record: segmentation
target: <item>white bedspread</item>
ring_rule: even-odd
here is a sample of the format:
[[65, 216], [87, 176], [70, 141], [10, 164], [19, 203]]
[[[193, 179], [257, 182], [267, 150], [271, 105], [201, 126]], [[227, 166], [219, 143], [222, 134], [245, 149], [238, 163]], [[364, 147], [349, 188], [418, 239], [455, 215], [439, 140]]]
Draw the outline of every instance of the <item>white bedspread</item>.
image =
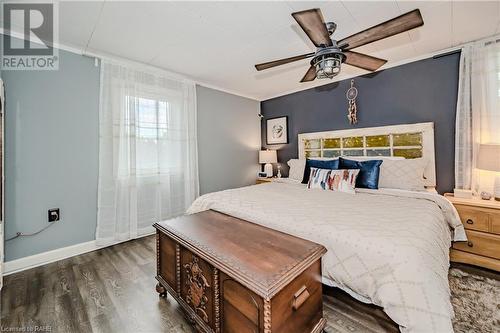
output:
[[385, 312], [398, 324], [402, 332], [453, 332], [451, 321], [454, 314], [450, 301], [450, 292], [448, 283], [449, 251], [452, 237], [456, 240], [465, 240], [465, 234], [455, 209], [445, 198], [436, 194], [393, 190], [363, 190], [354, 195], [338, 192], [306, 189], [303, 184], [269, 183], [207, 194], [200, 197], [192, 204], [187, 213], [194, 213], [210, 209], [218, 211], [322, 244], [329, 250], [322, 260], [323, 275], [345, 290], [352, 292], [384, 308]]

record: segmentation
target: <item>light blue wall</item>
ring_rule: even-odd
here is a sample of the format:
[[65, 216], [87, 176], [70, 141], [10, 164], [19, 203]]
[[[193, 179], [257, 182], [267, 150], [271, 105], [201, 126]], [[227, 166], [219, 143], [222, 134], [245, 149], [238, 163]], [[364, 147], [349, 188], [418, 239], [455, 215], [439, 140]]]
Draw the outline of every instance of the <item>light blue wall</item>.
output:
[[[97, 212], [98, 135], [99, 68], [95, 67], [93, 59], [60, 50], [59, 71], [5, 71], [1, 73], [6, 89], [6, 172], [6, 216], [5, 233], [7, 238], [19, 231], [26, 233], [36, 231], [47, 225], [47, 209], [60, 207], [62, 220], [36, 236], [19, 238], [6, 243], [4, 260], [8, 261], [31, 255], [80, 243], [94, 240]], [[199, 161], [200, 187], [202, 193], [253, 184], [258, 170], [257, 153], [260, 147], [260, 137], [259, 102], [214, 90], [197, 86]]]
[[200, 193], [203, 194], [215, 191], [255, 184], [257, 174], [259, 170], [258, 155], [261, 146], [260, 135], [260, 103], [254, 100], [237, 96], [201, 86], [197, 86], [198, 154], [200, 185]]
[[5, 230], [6, 237], [11, 237], [18, 231], [26, 233], [33, 232], [47, 225], [47, 209], [57, 207], [61, 209], [61, 221], [39, 235], [15, 239], [5, 244], [5, 257], [7, 261], [62, 247], [93, 240], [95, 235], [96, 218], [98, 155], [98, 118], [99, 68], [95, 67], [93, 59], [60, 50], [59, 71], [2, 71], [6, 91], [5, 152], [6, 197], [5, 202], [6, 219]]

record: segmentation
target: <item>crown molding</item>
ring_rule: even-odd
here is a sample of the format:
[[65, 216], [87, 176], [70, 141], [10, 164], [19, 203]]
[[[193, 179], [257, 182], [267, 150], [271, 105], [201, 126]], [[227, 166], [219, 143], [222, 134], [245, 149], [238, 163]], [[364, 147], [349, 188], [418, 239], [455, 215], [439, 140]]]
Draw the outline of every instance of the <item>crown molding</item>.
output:
[[[241, 93], [230, 89], [223, 88], [219, 86], [197, 78], [170, 70], [167, 68], [160, 67], [127, 58], [109, 54], [102, 52], [96, 52], [86, 51], [84, 46], [80, 48], [61, 43], [52, 43], [53, 47], [61, 50], [82, 56], [94, 58], [101, 60], [107, 60], [142, 68], [146, 70], [160, 72], [164, 73], [166, 76], [182, 80], [190, 81], [197, 85], [227, 93], [233, 95], [257, 101], [262, 101], [258, 97]], [[12, 37], [24, 40], [24, 34], [14, 31], [8, 31], [0, 27], [0, 34], [5, 35], [9, 35]]]
[[[145, 68], [154, 71], [162, 71], [168, 76], [191, 81], [196, 84], [205, 87], [241, 97], [261, 102], [271, 99], [314, 88], [319, 87], [333, 83], [358, 77], [414, 62], [421, 60], [428, 59], [444, 53], [449, 53], [460, 50], [465, 46], [473, 43], [485, 40], [489, 40], [500, 37], [500, 33], [489, 36], [450, 47], [423, 54], [413, 57], [389, 63], [383, 66], [374, 72], [369, 72], [344, 76], [319, 84], [306, 87], [299, 87], [263, 97], [253, 96], [229, 89], [223, 88], [215, 84], [180, 73], [172, 71], [167, 68], [160, 67], [126, 58], [104, 53], [92, 52], [88, 52], [83, 49], [60, 43], [53, 43], [53, 46], [58, 49], [84, 56], [115, 61]], [[15, 31], [5, 31], [0, 27], [0, 34], [7, 34], [13, 37], [24, 40], [24, 35]]]
[[458, 44], [451, 47], [438, 50], [413, 57], [386, 64], [377, 70], [373, 72], [368, 72], [360, 74], [351, 75], [343, 76], [343, 77], [326, 82], [323, 84], [314, 85], [306, 88], [297, 88], [293, 89], [280, 93], [270, 95], [260, 101], [264, 101], [279, 97], [288, 95], [293, 93], [327, 85], [332, 83], [350, 79], [381, 71], [395, 67], [422, 60], [436, 57], [440, 55], [444, 55], [452, 53], [460, 50], [467, 45], [483, 41], [487, 42], [500, 38], [500, 34], [496, 34], [498, 33], [492, 35], [475, 40], [464, 43]]

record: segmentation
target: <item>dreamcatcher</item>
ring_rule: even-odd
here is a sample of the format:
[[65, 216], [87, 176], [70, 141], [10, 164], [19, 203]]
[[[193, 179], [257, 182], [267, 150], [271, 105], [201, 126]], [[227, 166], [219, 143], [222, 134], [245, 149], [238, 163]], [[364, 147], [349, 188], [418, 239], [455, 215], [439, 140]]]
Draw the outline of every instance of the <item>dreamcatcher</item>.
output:
[[348, 100], [348, 114], [347, 116], [351, 124], [353, 125], [357, 123], [357, 111], [356, 100], [358, 93], [358, 91], [356, 87], [354, 87], [354, 81], [352, 78], [350, 88], [346, 91], [346, 96]]

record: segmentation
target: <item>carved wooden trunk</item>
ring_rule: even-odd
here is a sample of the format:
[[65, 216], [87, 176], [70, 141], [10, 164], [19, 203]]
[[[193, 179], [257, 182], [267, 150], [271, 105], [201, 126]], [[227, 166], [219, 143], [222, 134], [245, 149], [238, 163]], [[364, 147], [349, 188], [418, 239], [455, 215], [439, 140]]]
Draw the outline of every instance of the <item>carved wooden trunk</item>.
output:
[[325, 325], [322, 310], [321, 257], [326, 251], [323, 246], [226, 215], [212, 211], [208, 211], [155, 224], [157, 231], [157, 290], [163, 297], [167, 291], [178, 301], [197, 330], [201, 332], [263, 332], [267, 333], [274, 332], [298, 333], [321, 332]]

